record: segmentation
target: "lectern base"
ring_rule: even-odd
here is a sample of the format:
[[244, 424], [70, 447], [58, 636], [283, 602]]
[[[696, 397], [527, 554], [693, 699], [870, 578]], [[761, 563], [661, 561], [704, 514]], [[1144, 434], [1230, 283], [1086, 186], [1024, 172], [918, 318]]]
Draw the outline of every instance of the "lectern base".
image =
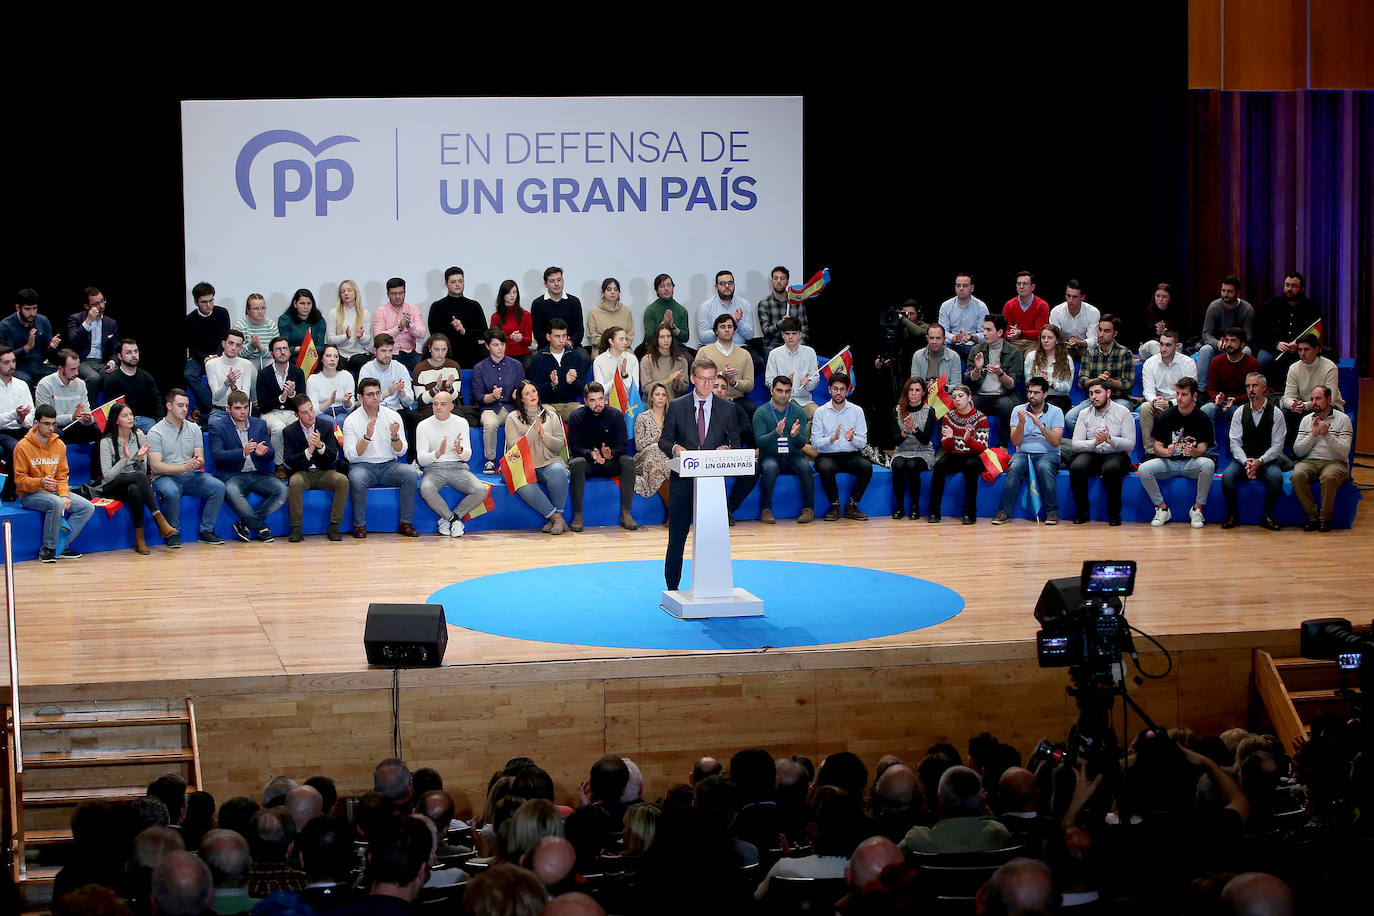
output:
[[706, 597], [696, 598], [690, 590], [663, 590], [661, 607], [672, 616], [683, 619], [697, 619], [723, 617], [750, 617], [763, 616], [763, 600], [741, 588], [734, 588], [731, 596]]

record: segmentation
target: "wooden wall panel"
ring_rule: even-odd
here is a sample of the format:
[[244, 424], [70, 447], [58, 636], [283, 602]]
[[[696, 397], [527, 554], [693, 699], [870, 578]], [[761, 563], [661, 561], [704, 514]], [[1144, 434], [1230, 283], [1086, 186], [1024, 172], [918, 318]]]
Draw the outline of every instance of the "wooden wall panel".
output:
[[1374, 4], [1366, 0], [1311, 0], [1311, 89], [1374, 89]]
[[1293, 90], [1306, 87], [1306, 0], [1226, 0], [1223, 13], [1223, 87], [1227, 90]]
[[1222, 87], [1222, 37], [1221, 32], [1222, 10], [1222, 0], [1189, 0], [1188, 19], [1188, 85], [1190, 89], [1214, 89]]

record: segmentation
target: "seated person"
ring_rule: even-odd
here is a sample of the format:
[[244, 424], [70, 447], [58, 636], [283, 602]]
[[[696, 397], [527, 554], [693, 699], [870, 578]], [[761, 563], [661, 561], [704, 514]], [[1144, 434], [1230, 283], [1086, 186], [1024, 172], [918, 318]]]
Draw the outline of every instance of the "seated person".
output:
[[[1129, 399], [1133, 387], [1135, 374], [1134, 357], [1131, 351], [1116, 340], [1120, 321], [1113, 314], [1103, 314], [1098, 324], [1097, 345], [1086, 349], [1079, 367], [1078, 384], [1086, 392], [1093, 380], [1100, 379], [1107, 385], [1111, 398], [1130, 412], [1133, 406]], [[1066, 428], [1075, 428], [1078, 415], [1089, 406], [1089, 401], [1085, 400], [1072, 408], [1066, 416]]]
[[[1353, 428], [1347, 415], [1334, 409], [1332, 392], [1319, 384], [1311, 393], [1311, 411], [1302, 418], [1293, 451], [1300, 459], [1295, 466], [1291, 478], [1294, 491], [1308, 518], [1303, 530], [1329, 532], [1332, 528], [1332, 518], [1336, 491], [1349, 475], [1349, 455], [1353, 442]], [[1311, 484], [1320, 479], [1321, 510], [1312, 499]]]
[[112, 407], [93, 467], [92, 481], [96, 495], [124, 502], [134, 527], [136, 554], [149, 555], [143, 528], [145, 512], [150, 510], [164, 540], [178, 533], [159, 511], [149, 476], [147, 456], [150, 451], [145, 434], [137, 428], [133, 408], [121, 401]]
[[15, 305], [15, 313], [0, 321], [0, 346], [11, 347], [16, 357], [16, 374], [31, 390], [41, 378], [54, 371], [54, 367], [46, 363], [46, 359], [55, 353], [61, 343], [61, 336], [55, 334], [48, 319], [39, 312], [38, 295], [35, 290], [27, 288], [19, 291]]
[[555, 412], [564, 422], [579, 407], [578, 396], [591, 377], [591, 364], [582, 348], [571, 347], [567, 323], [562, 318], [551, 318], [548, 324], [548, 346], [538, 351], [531, 359], [529, 377], [539, 391], [541, 403]]
[[1208, 375], [1211, 363], [1220, 350], [1221, 338], [1227, 328], [1240, 327], [1245, 331], [1246, 339], [1255, 340], [1255, 311], [1251, 304], [1238, 296], [1239, 278], [1229, 274], [1220, 284], [1220, 296], [1209, 304], [1205, 312], [1202, 329], [1201, 344], [1195, 356], [1199, 371], [1199, 387], [1209, 391]]
[[[284, 451], [281, 438], [282, 430], [296, 419], [289, 406], [293, 397], [306, 392], [306, 382], [302, 369], [291, 361], [291, 345], [285, 337], [278, 336], [269, 343], [269, 350], [272, 360], [257, 376], [257, 404], [261, 418], [267, 425], [279, 468]], [[283, 468], [278, 474], [285, 480], [285, 473]]]
[[939, 821], [932, 827], [914, 826], [898, 844], [903, 853], [959, 853], [989, 851], [1009, 847], [1013, 841], [1010, 831], [993, 816], [984, 813], [986, 796], [978, 772], [963, 766], [953, 766], [944, 771], [938, 783]]
[[[1154, 429], [1150, 445], [1152, 457], [1140, 464], [1138, 471], [1141, 484], [1156, 508], [1151, 524], [1156, 527], [1166, 524], [1171, 518], [1171, 513], [1163, 498], [1157, 480], [1180, 476], [1196, 480], [1196, 499], [1189, 512], [1190, 525], [1201, 529], [1204, 525], [1203, 511], [1215, 471], [1215, 461], [1206, 455], [1214, 440], [1214, 425], [1197, 406], [1197, 386], [1195, 378], [1186, 375], [1175, 382], [1176, 404], [1161, 415]], [[1164, 338], [1160, 340], [1163, 353]]]
[[[919, 503], [922, 485], [921, 473], [932, 469], [935, 462], [934, 450], [939, 434], [939, 421], [928, 402], [928, 382], [923, 378], [913, 376], [906, 381], [895, 409], [896, 445], [892, 458], [891, 468], [892, 488], [895, 508], [892, 517], [895, 521], [905, 516], [913, 520], [919, 518]], [[906, 493], [910, 491], [910, 511], [906, 513]]]
[[[585, 404], [569, 416], [567, 423], [567, 444], [571, 458], [568, 467], [571, 479], [572, 520], [568, 528], [579, 533], [583, 528], [583, 497], [587, 476], [611, 478], [619, 477], [620, 505], [620, 526], [628, 530], [636, 530], [638, 526], [631, 515], [635, 478], [634, 460], [629, 454], [628, 438], [624, 413], [607, 405], [606, 392], [601, 383], [593, 381], [585, 386]], [[624, 339], [624, 330], [617, 328], [613, 339]], [[633, 355], [626, 353], [630, 365], [634, 364]]]
[[[39, 557], [42, 562], [51, 563], [59, 559], [78, 559], [83, 555], [70, 547], [94, 512], [93, 504], [69, 489], [66, 447], [56, 433], [56, 412], [50, 405], [39, 405], [34, 412], [34, 425], [14, 449], [13, 460], [16, 491], [24, 508], [42, 513], [44, 517]], [[59, 552], [58, 543], [64, 516], [69, 516], [69, 530], [66, 547]]]
[[[772, 499], [778, 474], [796, 475], [802, 494], [802, 509], [797, 522], [805, 524], [814, 520], [814, 473], [801, 448], [808, 442], [805, 432], [807, 413], [800, 402], [792, 398], [793, 384], [788, 375], [780, 374], [773, 378], [770, 402], [761, 406], [754, 412], [751, 423], [754, 441], [759, 456], [758, 473], [760, 480], [760, 523], [775, 524], [776, 520], [772, 508]], [[795, 322], [794, 318], [782, 318], [784, 340], [790, 334], [799, 334], [799, 326], [794, 330], [787, 327], [787, 322]], [[775, 351], [786, 349], [786, 344]], [[774, 360], [770, 354], [770, 366]]]
[[520, 362], [506, 355], [506, 333], [499, 328], [489, 328], [483, 335], [490, 358], [481, 361], [473, 368], [472, 397], [480, 412], [480, 421], [482, 426], [485, 464], [483, 474], [495, 474], [497, 458], [497, 431], [506, 420], [514, 404], [514, 394], [525, 377], [524, 369]]
[[449, 393], [454, 404], [461, 404], [461, 365], [448, 357], [450, 342], [445, 334], [435, 334], [426, 339], [421, 349], [421, 359], [414, 368], [412, 376], [412, 387], [419, 414], [423, 418], [432, 415], [434, 394], [441, 390]]
[[349, 489], [348, 465], [341, 452], [333, 422], [325, 416], [317, 416], [312, 399], [307, 395], [297, 395], [291, 403], [297, 420], [283, 431], [285, 466], [290, 475], [288, 486], [288, 505], [291, 543], [303, 541], [303, 495], [306, 490], [333, 491], [327, 538], [335, 542], [343, 540], [339, 530]]
[[802, 337], [801, 323], [796, 317], [786, 316], [777, 323], [784, 344], [769, 351], [765, 373], [765, 378], [775, 380], [779, 376], [789, 377], [792, 398], [804, 411], [808, 422], [818, 407], [811, 394], [821, 377], [817, 355], [814, 349], [801, 343]]
[[1289, 412], [1294, 435], [1303, 415], [1311, 410], [1310, 399], [1311, 392], [1319, 385], [1332, 393], [1334, 408], [1344, 411], [1344, 401], [1338, 386], [1339, 380], [1338, 368], [1333, 361], [1321, 355], [1321, 344], [1316, 334], [1307, 334], [1300, 338], [1296, 345], [1298, 360], [1289, 367], [1282, 400], [1282, 408]]
[[940, 424], [940, 453], [936, 460], [932, 475], [928, 521], [935, 524], [941, 521], [943, 491], [946, 477], [952, 473], [961, 473], [964, 479], [965, 489], [962, 525], [976, 525], [976, 507], [979, 476], [983, 469], [981, 454], [988, 448], [988, 423], [985, 415], [976, 409], [970, 389], [965, 385], [957, 385], [949, 392], [955, 407], [944, 415]]
[[[224, 483], [226, 497], [240, 520], [232, 526], [239, 540], [248, 542], [254, 533], [262, 542], [272, 542], [274, 538], [265, 521], [288, 500], [288, 485], [275, 476], [276, 459], [266, 423], [262, 419], [249, 416], [249, 397], [244, 391], [234, 390], [228, 394], [228, 415], [211, 421], [209, 445], [216, 469], [215, 476]], [[249, 493], [257, 493], [264, 499], [255, 510], [247, 499]]]
[[1076, 280], [1071, 280], [1066, 284], [1065, 301], [1051, 309], [1048, 318], [1048, 324], [1055, 326], [1071, 358], [1079, 358], [1087, 348], [1089, 341], [1095, 337], [1101, 314], [1097, 308], [1084, 300], [1081, 284]]
[[[514, 392], [518, 406], [505, 417], [505, 439], [508, 452], [523, 437], [529, 445], [530, 461], [523, 469], [525, 483], [517, 485], [516, 494], [546, 520], [541, 530], [552, 535], [560, 535], [570, 530], [561, 511], [567, 500], [569, 487], [569, 472], [559, 454], [565, 446], [566, 436], [563, 424], [554, 411], [540, 404], [537, 386], [527, 379], [520, 379]], [[538, 487], [541, 482], [548, 488], [548, 497]]]
[[253, 362], [241, 356], [244, 340], [243, 332], [232, 328], [226, 333], [219, 356], [208, 357], [205, 364], [206, 382], [211, 394], [213, 408], [208, 413], [207, 423], [215, 419], [228, 416], [227, 404], [230, 391], [240, 390], [249, 396], [251, 405], [256, 392], [257, 367]]
[[736, 341], [736, 321], [728, 313], [716, 316], [712, 326], [715, 334], [715, 340], [702, 346], [697, 355], [697, 359], [706, 359], [717, 367], [719, 377], [723, 377], [727, 386], [727, 397], [732, 400], [747, 396], [754, 384], [754, 370], [750, 355]]
[[946, 346], [945, 328], [937, 323], [932, 323], [927, 330], [927, 346], [914, 354], [911, 362], [910, 377], [924, 379], [928, 381], [936, 379], [943, 375], [949, 383], [962, 378], [962, 372], [960, 356], [954, 349]]
[[367, 538], [366, 509], [369, 487], [399, 487], [397, 534], [403, 537], [419, 537], [412, 522], [419, 475], [414, 467], [396, 460], [407, 452], [407, 443], [400, 414], [382, 404], [381, 384], [375, 378], [365, 377], [359, 385], [360, 408], [351, 413], [343, 424], [344, 452], [349, 462], [348, 475], [352, 505], [354, 538]]
[[[489, 489], [467, 467], [472, 455], [468, 422], [454, 411], [453, 402], [454, 394], [440, 387], [432, 396], [432, 416], [421, 421], [417, 429], [417, 459], [424, 472], [419, 485], [420, 495], [438, 516], [438, 532], [440, 536], [462, 537], [464, 533], [463, 518], [485, 500]], [[450, 485], [464, 497], [454, 510], [450, 510], [440, 491]]]
[[655, 381], [648, 386], [645, 408], [636, 419], [634, 433], [636, 451], [634, 457], [636, 472], [635, 492], [641, 496], [648, 497], [657, 492], [663, 503], [665, 512], [663, 524], [667, 524], [669, 470], [667, 466], [667, 456], [657, 447], [666, 418], [666, 410], [670, 397], [667, 382]]
[[1266, 396], [1267, 380], [1257, 371], [1248, 374], [1246, 379], [1247, 401], [1242, 408], [1233, 412], [1229, 434], [1230, 450], [1233, 460], [1223, 473], [1222, 486], [1226, 509], [1225, 530], [1239, 525], [1236, 487], [1240, 479], [1263, 480], [1266, 488], [1260, 526], [1276, 532], [1281, 526], [1274, 520], [1274, 511], [1283, 485], [1281, 461], [1286, 433], [1286, 422], [1283, 411], [1275, 404], [1270, 404]]
[[1010, 423], [1010, 440], [1016, 451], [1007, 470], [1000, 508], [991, 524], [998, 525], [1008, 521], [1027, 475], [1033, 469], [1045, 512], [1045, 524], [1052, 525], [1058, 524], [1057, 477], [1061, 462], [1061, 445], [1065, 420], [1058, 406], [1047, 402], [1049, 382], [1041, 377], [1033, 377], [1026, 383], [1027, 404], [1014, 407]]
[[1151, 431], [1156, 418], [1175, 404], [1175, 383], [1186, 377], [1196, 379], [1198, 371], [1197, 364], [1181, 352], [1179, 332], [1169, 327], [1159, 334], [1157, 352], [1146, 359], [1142, 367], [1142, 387], [1144, 399], [1138, 410], [1141, 440], [1148, 445], [1151, 440]]
[[140, 350], [137, 340], [125, 338], [120, 341], [116, 368], [105, 375], [102, 384], [103, 400], [107, 403], [122, 397], [134, 408], [137, 428], [147, 434], [162, 417], [164, 409], [164, 399], [160, 396], [157, 383], [147, 371], [139, 368]]
[[670, 399], [686, 392], [688, 385], [688, 359], [682, 350], [672, 328], [664, 324], [653, 329], [652, 334], [657, 346], [648, 346], [640, 361], [640, 392], [647, 392], [655, 382], [662, 382], [668, 387]]
[[[858, 505], [872, 477], [872, 462], [861, 453], [868, 440], [866, 421], [862, 409], [846, 399], [851, 385], [848, 373], [834, 372], [829, 381], [830, 401], [818, 408], [812, 419], [811, 444], [820, 454], [814, 464], [829, 504], [823, 520], [834, 521], [843, 517], [855, 520], [868, 520]], [[841, 511], [836, 475], [841, 472], [853, 474], [856, 481], [847, 503]]]
[[1072, 407], [1071, 392], [1076, 382], [1077, 367], [1063, 338], [1063, 332], [1052, 322], [1042, 328], [1040, 334], [1040, 346], [1027, 354], [1023, 364], [1023, 374], [1026, 382], [1035, 377], [1044, 378], [1050, 387], [1046, 400], [1066, 414]]
[[92, 403], [86, 382], [80, 377], [80, 359], [74, 351], [64, 348], [57, 353], [58, 370], [42, 378], [35, 387], [34, 400], [37, 406], [46, 404], [57, 412], [57, 431], [66, 444], [86, 444], [95, 442], [100, 432], [90, 408]]
[[604, 329], [597, 344], [599, 355], [593, 360], [593, 380], [601, 384], [606, 392], [613, 388], [615, 375], [619, 375], [627, 391], [638, 382], [638, 364], [630, 348], [629, 338], [624, 327], [615, 326]]
[[408, 437], [410, 451], [407, 455], [407, 460], [414, 460], [414, 445], [413, 432], [422, 416], [413, 408], [416, 398], [411, 382], [414, 367], [418, 366], [421, 359], [418, 350], [411, 354], [416, 358], [409, 365], [401, 360], [396, 350], [396, 342], [389, 334], [381, 333], [373, 338], [374, 358], [363, 366], [359, 374], [359, 384], [368, 377], [377, 380], [381, 389], [381, 405], [399, 416]]
[[1107, 379], [1097, 377], [1089, 381], [1087, 409], [1080, 411], [1070, 443], [1071, 459], [1069, 463], [1070, 482], [1075, 501], [1076, 513], [1074, 524], [1086, 524], [1089, 520], [1088, 482], [1091, 477], [1100, 475], [1103, 479], [1110, 526], [1121, 525], [1121, 488], [1123, 479], [1130, 471], [1130, 454], [1135, 444], [1135, 422], [1128, 408], [1110, 398], [1112, 390]]
[[597, 305], [590, 309], [586, 317], [585, 333], [594, 350], [593, 357], [605, 351], [605, 330], [617, 326], [624, 329], [629, 340], [633, 341], [634, 329], [634, 320], [631, 310], [620, 298], [620, 283], [614, 278], [606, 278], [601, 285], [602, 295]]
[[28, 384], [15, 374], [16, 354], [11, 348], [0, 344], [0, 462], [4, 462], [0, 470], [6, 477], [3, 486], [3, 500], [9, 501], [15, 498], [12, 458], [13, 450], [27, 434], [34, 422], [33, 414], [34, 408], [33, 395]]
[[[973, 347], [967, 362], [964, 380], [973, 393], [972, 405], [979, 411], [997, 416], [999, 420], [999, 443], [1005, 443], [1012, 409], [1018, 401], [1015, 388], [1017, 380], [1022, 376], [1024, 357], [1021, 348], [1009, 344], [1005, 341], [1006, 317], [999, 315], [988, 315], [984, 321], [983, 340]], [[1038, 345], [1040, 333], [1037, 329], [1034, 343]]]
[[115, 367], [120, 337], [117, 321], [106, 315], [107, 302], [102, 292], [94, 287], [87, 287], [84, 291], [86, 306], [68, 316], [66, 339], [67, 346], [77, 354], [80, 361], [80, 375], [91, 394], [99, 392], [103, 374], [112, 371]]
[[1040, 329], [1049, 321], [1049, 304], [1035, 293], [1036, 284], [1034, 277], [1027, 271], [1020, 271], [1015, 280], [1017, 295], [1006, 301], [1000, 313], [1007, 319], [1006, 339], [1023, 351], [1034, 348], [1038, 342]]
[[328, 343], [321, 352], [319, 369], [306, 379], [306, 393], [310, 398], [316, 414], [327, 418], [336, 426], [355, 407], [355, 379], [348, 370], [339, 368], [342, 357], [339, 347]]
[[654, 289], [659, 297], [646, 307], [643, 318], [645, 336], [640, 349], [650, 353], [657, 336], [656, 329], [662, 325], [669, 328], [679, 348], [690, 348], [692, 341], [691, 319], [687, 309], [673, 298], [675, 283], [670, 275], [661, 273], [654, 278]]
[[[167, 392], [165, 417], [155, 425], [148, 435], [150, 471], [153, 475], [153, 488], [161, 500], [164, 515], [171, 526], [180, 529], [180, 500], [184, 493], [204, 499], [200, 521], [198, 541], [219, 546], [225, 542], [213, 530], [225, 496], [224, 483], [204, 471], [204, 442], [200, 428], [187, 419], [189, 399], [185, 391], [175, 387]], [[174, 534], [166, 539], [168, 548], [181, 547], [180, 534]]]
[[1247, 398], [1245, 380], [1250, 373], [1260, 371], [1257, 359], [1244, 351], [1246, 338], [1244, 330], [1238, 327], [1231, 327], [1224, 332], [1220, 341], [1220, 354], [1212, 359], [1208, 374], [1207, 402], [1201, 408], [1208, 417], [1217, 420], [1220, 413], [1220, 419], [1228, 423], [1234, 406]]
[[[727, 505], [729, 524], [733, 526], [735, 522], [734, 515], [757, 484], [757, 466], [754, 474], [733, 476], [729, 485], [730, 491]], [[751, 416], [746, 406], [749, 402], [742, 400], [729, 401], [735, 414], [734, 420], [741, 439], [741, 448], [754, 449], [755, 445]], [[712, 384], [712, 393], [728, 400], [728, 382], [718, 373]]]

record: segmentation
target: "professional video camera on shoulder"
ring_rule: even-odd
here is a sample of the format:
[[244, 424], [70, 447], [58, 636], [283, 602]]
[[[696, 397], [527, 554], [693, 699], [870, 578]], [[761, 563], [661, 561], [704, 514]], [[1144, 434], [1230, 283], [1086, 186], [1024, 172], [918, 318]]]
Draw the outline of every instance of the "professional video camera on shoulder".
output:
[[1080, 576], [1048, 580], [1036, 605], [1035, 616], [1043, 628], [1037, 634], [1037, 654], [1040, 667], [1085, 667], [1092, 673], [1121, 679], [1120, 658], [1133, 647], [1121, 599], [1132, 595], [1138, 566], [1134, 560], [1085, 561]]

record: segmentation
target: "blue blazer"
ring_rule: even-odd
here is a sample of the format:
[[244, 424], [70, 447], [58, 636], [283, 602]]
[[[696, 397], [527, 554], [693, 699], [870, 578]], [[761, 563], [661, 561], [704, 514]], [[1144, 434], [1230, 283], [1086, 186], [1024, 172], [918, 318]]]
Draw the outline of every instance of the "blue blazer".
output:
[[[232, 417], [222, 417], [209, 424], [209, 446], [215, 469], [215, 476], [223, 480], [240, 473], [244, 459], [242, 446]], [[275, 471], [275, 455], [267, 425], [261, 418], [249, 416], [248, 421], [248, 437], [255, 442], [268, 442], [268, 449], [264, 455], [253, 455], [253, 461], [258, 473], [272, 475]]]
[[[83, 325], [88, 313], [84, 310], [73, 313], [68, 320], [66, 338], [68, 346], [84, 359], [88, 358], [91, 344], [91, 334]], [[119, 335], [117, 321], [107, 316], [102, 318], [99, 333], [103, 359], [108, 361], [117, 359], [119, 347]]]

